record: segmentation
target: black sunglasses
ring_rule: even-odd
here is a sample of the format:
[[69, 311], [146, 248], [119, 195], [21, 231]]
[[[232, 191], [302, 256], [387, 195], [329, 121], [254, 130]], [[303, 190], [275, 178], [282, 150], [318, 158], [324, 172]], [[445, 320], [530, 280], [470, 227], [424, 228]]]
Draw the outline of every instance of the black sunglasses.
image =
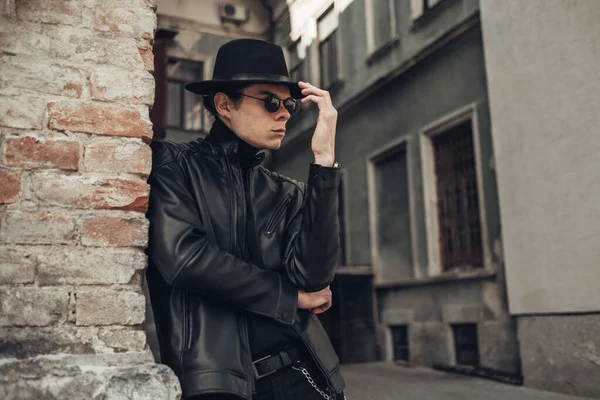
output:
[[274, 95], [275, 94], [265, 93], [268, 96], [265, 98], [261, 98], [239, 93], [240, 95], [251, 98], [263, 101], [265, 109], [270, 113], [274, 113], [278, 111], [282, 103], [285, 109], [292, 115], [296, 113], [298, 109], [298, 100], [293, 98], [289, 98], [284, 100]]

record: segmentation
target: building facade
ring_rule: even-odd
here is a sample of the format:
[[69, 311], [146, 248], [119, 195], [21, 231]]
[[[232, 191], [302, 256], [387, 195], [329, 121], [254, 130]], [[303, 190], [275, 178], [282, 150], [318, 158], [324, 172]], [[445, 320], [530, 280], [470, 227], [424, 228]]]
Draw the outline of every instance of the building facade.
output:
[[[340, 194], [343, 254], [334, 289], [337, 310], [324, 319], [344, 363], [377, 360], [400, 360], [427, 366], [466, 366], [486, 368], [517, 376], [520, 372], [516, 328], [507, 306], [504, 266], [479, 4], [476, 0], [413, 1], [403, 0], [315, 2], [296, 0], [278, 22], [276, 40], [289, 49], [289, 57], [294, 74], [329, 90], [339, 112], [336, 155], [344, 170]], [[304, 109], [288, 123], [289, 131], [281, 149], [273, 153], [272, 168], [302, 181], [311, 160], [310, 139], [317, 115], [314, 107]]]

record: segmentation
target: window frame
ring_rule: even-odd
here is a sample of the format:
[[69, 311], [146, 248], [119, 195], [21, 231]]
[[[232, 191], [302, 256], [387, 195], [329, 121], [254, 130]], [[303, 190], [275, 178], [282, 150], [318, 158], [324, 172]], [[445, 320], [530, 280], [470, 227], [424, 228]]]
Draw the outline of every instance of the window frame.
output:
[[[194, 134], [199, 134], [206, 133], [207, 129], [204, 106], [201, 106], [201, 127], [199, 130], [187, 129], [184, 128], [185, 114], [185, 96], [186, 92], [185, 85], [195, 81], [193, 80], [186, 80], [169, 77], [168, 70], [168, 66], [165, 72], [165, 79], [164, 83], [165, 87], [164, 98], [164, 103], [165, 107], [164, 112], [164, 130], [176, 130], [182, 132]], [[181, 89], [180, 94], [180, 108], [179, 112], [180, 124], [179, 126], [169, 125], [167, 119], [167, 114], [169, 105], [169, 101], [168, 87], [169, 83], [175, 83], [179, 85]], [[165, 60], [166, 66], [171, 60], [188, 62], [198, 64], [202, 64], [203, 68], [201, 74], [204, 80], [206, 75], [207, 65], [206, 60], [188, 58], [172, 55], [167, 53]]]
[[389, 17], [390, 37], [380, 43], [375, 43], [374, 26], [375, 22], [374, 21], [373, 7], [372, 3], [375, 1], [382, 1], [380, 0], [365, 0], [365, 22], [367, 45], [367, 62], [370, 63], [385, 53], [399, 42], [399, 36], [397, 30], [396, 7], [394, 0], [386, 0], [388, 4]]
[[428, 262], [427, 271], [429, 276], [442, 276], [446, 274], [456, 274], [456, 270], [444, 271], [442, 267], [439, 241], [441, 236], [438, 217], [437, 178], [435, 172], [434, 150], [432, 138], [470, 120], [472, 129], [478, 204], [481, 232], [481, 241], [483, 257], [483, 265], [479, 268], [472, 269], [465, 272], [480, 271], [491, 273], [495, 272], [491, 259], [487, 221], [487, 206], [484, 188], [481, 153], [480, 136], [477, 114], [477, 105], [472, 103], [423, 127], [419, 134], [423, 187], [423, 200], [425, 212], [425, 221], [427, 237], [427, 244]]
[[420, 269], [418, 266], [418, 248], [416, 230], [416, 201], [414, 197], [414, 186], [412, 169], [413, 159], [411, 148], [411, 139], [409, 135], [405, 135], [392, 141], [371, 153], [367, 157], [367, 174], [368, 194], [371, 259], [375, 286], [382, 285], [391, 281], [385, 277], [386, 273], [381, 261], [378, 248], [379, 238], [379, 229], [377, 203], [378, 205], [377, 188], [376, 167], [379, 162], [395, 155], [400, 152], [405, 151], [407, 171], [407, 186], [408, 192], [409, 214], [413, 277], [407, 280], [414, 280], [420, 278]]
[[[319, 22], [329, 13], [339, 13], [335, 7], [335, 2], [331, 2], [319, 15], [316, 19], [318, 48], [317, 51], [318, 55], [319, 75], [319, 85], [322, 90], [330, 90], [340, 84], [342, 80], [341, 77], [340, 39], [340, 35], [338, 34], [339, 28], [339, 15], [336, 14], [337, 22], [336, 28], [329, 33], [326, 37], [320, 39], [319, 28]], [[329, 85], [325, 86], [323, 83], [324, 67], [323, 63], [322, 50], [324, 44], [330, 41], [332, 41], [335, 51], [335, 69], [334, 74]]]

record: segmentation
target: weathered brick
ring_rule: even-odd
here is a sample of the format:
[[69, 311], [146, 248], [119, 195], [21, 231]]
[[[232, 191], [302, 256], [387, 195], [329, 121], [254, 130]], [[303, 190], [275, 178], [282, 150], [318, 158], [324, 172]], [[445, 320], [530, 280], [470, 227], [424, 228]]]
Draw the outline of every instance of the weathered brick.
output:
[[131, 249], [90, 249], [76, 250], [72, 248], [46, 251], [37, 256], [38, 266], [37, 264], [38, 281], [40, 285], [52, 285], [69, 284], [78, 285], [125, 284], [129, 283], [137, 272], [145, 268], [146, 258], [142, 251]]
[[18, 358], [23, 359], [42, 355], [65, 354], [90, 354], [114, 351], [106, 345], [100, 346], [94, 346], [98, 342], [97, 327], [76, 327], [72, 325], [60, 325], [55, 327], [50, 326], [46, 327], [8, 327], [0, 328], [0, 358]]
[[145, 297], [141, 294], [136, 292], [124, 290], [117, 290], [102, 288], [95, 289], [78, 289], [76, 296], [76, 325], [135, 325], [140, 324], [144, 321], [145, 313]]
[[117, 101], [131, 103], [139, 103], [151, 105], [154, 101], [154, 89], [155, 85], [153, 76], [148, 71], [130, 71], [116, 67], [100, 66], [91, 74], [91, 94], [93, 99], [104, 101]]
[[7, 203], [12, 203], [20, 201], [21, 197], [21, 188], [22, 172], [18, 171], [12, 171], [4, 169], [0, 169], [0, 204]]
[[36, 287], [15, 287], [13, 288], [0, 288], [0, 326], [45, 326], [65, 321], [66, 317], [68, 302], [68, 292], [64, 289], [43, 289]]
[[0, 16], [11, 17], [11, 18], [16, 17], [16, 9], [15, 5], [14, 0], [0, 0]]
[[142, 179], [108, 178], [76, 175], [68, 176], [49, 172], [32, 175], [32, 188], [39, 202], [44, 205], [48, 205], [82, 209], [108, 209], [145, 212], [147, 205], [148, 194], [149, 190], [146, 182]]
[[151, 151], [148, 145], [138, 140], [126, 140], [107, 138], [98, 138], [85, 147], [84, 164], [84, 170], [98, 172], [118, 172], [144, 174], [149, 174], [151, 163]]
[[27, 169], [44, 168], [55, 168], [65, 170], [77, 170], [78, 168], [80, 153], [80, 142], [67, 140], [46, 139], [30, 136], [25, 137], [18, 137], [8, 138], [5, 143], [5, 151], [4, 155], [8, 165]]
[[144, 66], [147, 71], [154, 72], [154, 56], [153, 52], [151, 48], [139, 48], [139, 53], [142, 59]]
[[82, 243], [87, 246], [131, 246], [144, 247], [147, 242], [147, 220], [142, 217], [127, 217], [98, 215], [85, 218], [81, 229]]
[[80, 132], [102, 135], [126, 137], [135, 137], [140, 138], [147, 137], [151, 137], [151, 130], [149, 121], [143, 117], [138, 109], [131, 109], [120, 106], [110, 106], [91, 103], [49, 103], [49, 127], [54, 130]]
[[113, 32], [129, 34], [136, 36], [153, 36], [154, 29], [156, 24], [156, 14], [151, 10], [141, 10], [138, 8], [125, 8], [121, 7], [126, 3], [119, 2], [120, 7], [115, 7], [109, 3], [100, 4], [95, 7], [96, 12], [95, 17], [94, 27], [97, 31], [106, 32]]
[[70, 25], [75, 25], [80, 23], [83, 8], [78, 0], [20, 0], [16, 2], [17, 8], [17, 15], [20, 20], [53, 24]]
[[86, 77], [84, 72], [75, 68], [28, 57], [26, 58], [10, 56], [2, 59], [2, 68], [3, 72], [0, 78], [5, 87], [21, 88], [39, 92], [79, 98], [81, 96], [82, 90], [86, 82]]
[[25, 129], [41, 129], [43, 122], [43, 116], [46, 103], [38, 99], [24, 97], [12, 98], [4, 96], [0, 96], [0, 126]]
[[100, 328], [98, 332], [98, 338], [108, 346], [119, 352], [126, 351], [143, 351], [146, 346], [146, 336], [145, 332], [141, 330], [125, 329], [116, 329]]
[[28, 212], [18, 211], [13, 211], [5, 214], [0, 227], [0, 241], [6, 243], [29, 244], [66, 244], [74, 242], [75, 236], [75, 222], [67, 217], [46, 212], [40, 211], [32, 211]]
[[16, 284], [31, 283], [34, 281], [35, 269], [35, 257], [30, 249], [11, 246], [0, 246], [0, 284]]

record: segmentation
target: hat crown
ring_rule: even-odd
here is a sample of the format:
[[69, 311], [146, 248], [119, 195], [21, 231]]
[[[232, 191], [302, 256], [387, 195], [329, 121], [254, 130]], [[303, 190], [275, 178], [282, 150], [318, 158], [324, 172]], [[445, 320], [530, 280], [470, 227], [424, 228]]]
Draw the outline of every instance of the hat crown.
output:
[[283, 52], [280, 46], [269, 42], [255, 39], [237, 39], [229, 42], [221, 46], [216, 57], [213, 73], [213, 79], [231, 79], [240, 76], [276, 76], [289, 78], [289, 75]]

